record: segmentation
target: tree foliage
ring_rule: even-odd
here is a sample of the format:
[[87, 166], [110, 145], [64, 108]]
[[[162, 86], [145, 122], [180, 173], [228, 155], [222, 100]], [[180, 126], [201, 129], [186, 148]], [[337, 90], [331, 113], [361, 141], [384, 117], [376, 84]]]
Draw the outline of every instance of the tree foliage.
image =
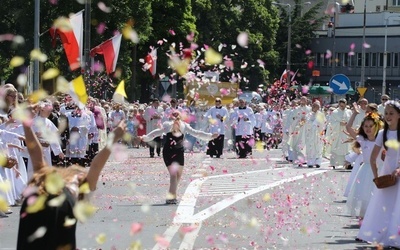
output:
[[[292, 4], [291, 21], [291, 72], [299, 70], [297, 80], [304, 83], [308, 83], [309, 80], [306, 73], [309, 71], [307, 64], [312, 58], [307, 52], [310, 48], [312, 40], [315, 36], [314, 31], [320, 27], [326, 16], [319, 16], [318, 12], [322, 5], [322, 1], [309, 8], [299, 0], [295, 0], [294, 6]], [[280, 10], [280, 27], [278, 31], [276, 51], [278, 51], [281, 59], [278, 63], [278, 67], [276, 71], [274, 77], [279, 78], [281, 73], [286, 69], [288, 38], [288, 8], [284, 6], [277, 6]], [[310, 8], [306, 11], [304, 10]]]
[[[268, 83], [272, 77], [276, 77], [284, 67], [282, 63], [286, 55], [285, 42], [287, 38], [287, 20], [283, 9], [279, 18], [278, 10], [270, 0], [144, 0], [139, 1], [133, 0], [92, 0], [91, 21], [91, 49], [113, 36], [127, 24], [132, 25], [139, 35], [139, 43], [135, 44], [129, 40], [123, 39], [117, 65], [119, 73], [106, 78], [104, 72], [96, 72], [92, 80], [95, 84], [98, 79], [102, 82], [107, 78], [116, 85], [118, 80], [125, 79], [129, 98], [138, 99], [140, 93], [141, 101], [147, 101], [152, 91], [152, 86], [158, 82], [160, 75], [170, 76], [180, 82], [180, 78], [167, 64], [172, 47], [178, 55], [182, 55], [183, 49], [190, 47], [192, 42], [198, 45], [197, 51], [193, 51], [193, 58], [196, 58], [198, 67], [191, 70], [198, 71], [216, 70], [220, 72], [222, 81], [231, 81], [238, 78], [243, 89], [256, 89], [258, 85]], [[4, 0], [0, 6], [0, 12], [4, 14], [0, 24], [0, 35], [7, 34], [17, 35], [18, 39], [4, 38], [0, 40], [0, 78], [4, 81], [14, 81], [30, 62], [29, 55], [33, 45], [34, 1], [16, 0]], [[49, 58], [42, 66], [42, 71], [54, 67], [59, 69], [67, 79], [71, 79], [81, 73], [80, 71], [70, 72], [66, 57], [60, 41], [53, 47], [48, 31], [56, 19], [84, 9], [83, 0], [76, 1], [66, 0], [41, 0], [40, 48]], [[306, 11], [301, 18], [296, 7], [292, 13], [292, 59], [293, 65], [303, 65], [308, 59], [304, 56], [313, 35], [313, 31], [322, 20], [315, 18], [319, 4]], [[224, 56], [224, 60], [232, 60], [234, 68], [208, 65], [204, 64], [204, 49], [211, 46]], [[142, 70], [143, 60], [153, 47], [158, 49], [157, 77], [153, 78], [148, 71]], [[9, 62], [15, 55], [24, 56], [25, 66], [15, 69], [10, 68]], [[245, 48], [238, 45], [237, 37], [242, 31], [248, 35], [248, 44]], [[188, 41], [186, 36], [190, 33], [194, 33], [194, 41]], [[102, 57], [95, 57], [96, 61], [103, 61]]]

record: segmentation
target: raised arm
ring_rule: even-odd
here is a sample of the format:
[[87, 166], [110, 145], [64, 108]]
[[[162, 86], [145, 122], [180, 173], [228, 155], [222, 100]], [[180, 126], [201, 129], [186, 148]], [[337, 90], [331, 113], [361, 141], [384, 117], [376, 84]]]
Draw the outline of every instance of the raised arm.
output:
[[194, 129], [188, 124], [184, 122], [185, 128], [185, 132], [186, 132], [191, 135], [195, 137], [205, 141], [209, 141], [213, 139], [218, 137], [218, 134], [214, 134], [208, 133], [198, 130]]
[[89, 185], [91, 191], [95, 191], [97, 183], [99, 176], [107, 161], [111, 153], [111, 146], [123, 137], [124, 134], [126, 129], [126, 124], [124, 120], [119, 123], [119, 124], [108, 137], [110, 141], [106, 144], [108, 145], [102, 149], [94, 158], [91, 163], [89, 171], [87, 175], [87, 181]]
[[353, 112], [348, 123], [346, 125], [346, 129], [349, 134], [352, 138], [356, 139], [357, 135], [357, 133], [352, 127], [355, 119], [358, 114], [359, 114], [358, 107], [355, 107], [354, 103], [353, 106]]

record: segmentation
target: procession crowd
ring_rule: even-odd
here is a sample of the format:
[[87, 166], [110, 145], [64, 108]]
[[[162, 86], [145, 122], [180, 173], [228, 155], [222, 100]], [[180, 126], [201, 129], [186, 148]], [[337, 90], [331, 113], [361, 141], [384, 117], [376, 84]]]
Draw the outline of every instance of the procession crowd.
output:
[[[177, 188], [181, 177], [184, 164], [184, 152], [191, 151], [197, 148], [211, 157], [221, 158], [225, 151], [235, 151], [239, 159], [251, 156], [253, 149], [269, 150], [281, 146], [284, 157], [298, 167], [306, 166], [320, 168], [323, 158], [329, 158], [331, 169], [341, 166], [353, 169], [345, 192], [350, 215], [359, 217], [362, 222], [358, 240], [393, 246], [400, 246], [397, 232], [400, 224], [400, 218], [394, 211], [400, 208], [399, 184], [383, 189], [377, 189], [378, 176], [389, 174], [394, 179], [399, 176], [400, 104], [396, 101], [390, 101], [388, 96], [382, 94], [382, 103], [378, 105], [367, 101], [363, 98], [349, 106], [345, 99], [340, 99], [336, 106], [323, 107], [319, 101], [312, 101], [305, 96], [286, 102], [248, 103], [242, 99], [235, 100], [227, 105], [222, 105], [221, 98], [215, 98], [214, 105], [197, 105], [195, 100], [171, 99], [167, 101], [152, 99], [150, 103], [117, 103], [89, 97], [87, 104], [83, 105], [77, 102], [68, 95], [51, 96], [35, 104], [29, 104], [22, 114], [18, 107], [30, 102], [10, 84], [1, 87], [0, 92], [3, 101], [1, 105], [0, 145], [2, 149], [0, 175], [0, 182], [10, 182], [12, 187], [7, 191], [1, 191], [6, 199], [8, 206], [21, 205], [24, 201], [26, 187], [33, 183], [40, 187], [40, 182], [32, 182], [37, 176], [37, 164], [57, 168], [71, 169], [75, 166], [92, 167], [99, 152], [106, 151], [110, 154], [108, 146], [109, 142], [125, 143], [129, 148], [148, 147], [150, 157], [162, 157], [170, 175], [170, 184], [166, 204], [177, 204]], [[38, 141], [44, 162], [31, 157], [33, 151], [29, 145], [31, 140]], [[113, 131], [125, 130], [129, 136], [115, 138]], [[28, 125], [21, 116], [31, 116]], [[7, 217], [8, 211], [0, 211], [0, 217]], [[95, 176], [101, 173], [101, 166]]]

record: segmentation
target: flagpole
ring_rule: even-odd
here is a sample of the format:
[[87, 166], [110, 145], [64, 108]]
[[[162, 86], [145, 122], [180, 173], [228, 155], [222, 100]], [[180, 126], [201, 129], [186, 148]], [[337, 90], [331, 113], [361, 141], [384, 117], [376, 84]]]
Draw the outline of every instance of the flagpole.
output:
[[91, 0], [85, 0], [85, 7], [84, 12], [85, 10], [84, 23], [84, 61], [82, 66], [82, 70], [84, 75], [85, 83], [89, 85], [89, 95], [93, 95], [92, 94], [93, 87], [92, 89], [93, 84], [90, 84], [89, 80], [90, 80], [91, 67], [90, 52], [90, 48], [91, 26]]
[[[34, 48], [35, 50], [39, 50], [40, 48], [39, 44], [40, 40], [39, 41], [40, 35], [40, 0], [35, 0], [34, 13]], [[39, 60], [36, 58], [34, 61], [34, 68], [33, 87], [33, 91], [38, 90], [39, 88]]]

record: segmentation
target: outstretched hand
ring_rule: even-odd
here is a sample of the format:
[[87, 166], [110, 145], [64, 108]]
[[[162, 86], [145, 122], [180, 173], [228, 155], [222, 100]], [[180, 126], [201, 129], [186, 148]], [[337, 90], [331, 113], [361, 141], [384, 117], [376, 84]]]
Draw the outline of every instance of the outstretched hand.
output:
[[357, 114], [359, 114], [360, 113], [358, 104], [355, 102], [353, 104], [353, 112]]

